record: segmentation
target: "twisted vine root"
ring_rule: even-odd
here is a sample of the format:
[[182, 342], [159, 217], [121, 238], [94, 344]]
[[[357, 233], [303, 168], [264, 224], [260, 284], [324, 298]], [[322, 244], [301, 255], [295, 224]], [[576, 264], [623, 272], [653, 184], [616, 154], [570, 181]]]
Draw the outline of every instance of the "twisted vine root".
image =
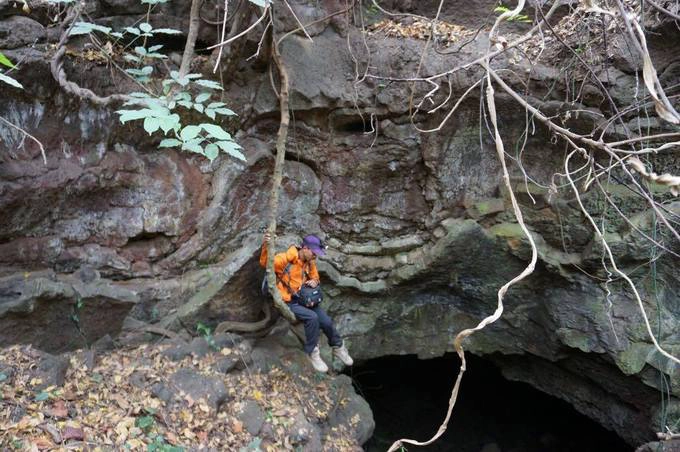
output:
[[262, 309], [265, 315], [265, 317], [261, 320], [253, 322], [248, 322], [226, 321], [219, 323], [215, 329], [215, 334], [221, 334], [226, 332], [249, 333], [255, 333], [263, 331], [268, 325], [272, 317], [271, 308], [269, 302], [265, 302]]

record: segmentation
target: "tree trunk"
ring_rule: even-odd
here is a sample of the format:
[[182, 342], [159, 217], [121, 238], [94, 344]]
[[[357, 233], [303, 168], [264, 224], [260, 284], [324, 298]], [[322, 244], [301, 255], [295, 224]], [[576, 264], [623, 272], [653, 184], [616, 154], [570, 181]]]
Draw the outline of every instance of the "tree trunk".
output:
[[192, 0], [190, 14], [189, 29], [181, 63], [179, 71], [181, 77], [183, 77], [189, 73], [191, 62], [194, 56], [194, 50], [200, 24], [200, 7], [203, 0]]
[[276, 35], [272, 31], [272, 55], [279, 72], [280, 80], [280, 93], [279, 97], [281, 117], [279, 129], [277, 134], [275, 167], [272, 179], [272, 187], [269, 202], [269, 211], [268, 232], [272, 238], [267, 244], [267, 282], [276, 307], [291, 323], [296, 321], [295, 316], [283, 300], [276, 286], [276, 276], [274, 270], [275, 242], [274, 238], [276, 230], [279, 194], [285, 160], [286, 144], [289, 125], [289, 80], [286, 68], [281, 58], [276, 40]]

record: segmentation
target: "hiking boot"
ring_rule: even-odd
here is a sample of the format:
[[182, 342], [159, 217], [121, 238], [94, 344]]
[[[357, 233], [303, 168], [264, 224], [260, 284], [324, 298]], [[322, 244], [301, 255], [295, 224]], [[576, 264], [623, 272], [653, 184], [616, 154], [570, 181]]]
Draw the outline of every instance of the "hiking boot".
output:
[[345, 346], [343, 341], [342, 345], [338, 347], [332, 347], [333, 355], [341, 361], [342, 361], [344, 365], [349, 366], [353, 366], [353, 360], [349, 354]]
[[328, 367], [321, 357], [318, 345], [308, 356], [311, 363], [315, 370], [322, 373], [326, 373], [328, 371]]

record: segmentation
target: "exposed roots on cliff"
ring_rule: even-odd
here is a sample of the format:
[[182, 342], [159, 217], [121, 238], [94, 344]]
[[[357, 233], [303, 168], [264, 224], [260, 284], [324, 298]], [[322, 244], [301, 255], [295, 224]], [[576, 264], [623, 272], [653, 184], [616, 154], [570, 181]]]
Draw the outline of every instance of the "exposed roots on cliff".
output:
[[229, 332], [248, 333], [259, 333], [263, 335], [269, 330], [265, 329], [269, 326], [272, 317], [271, 308], [268, 302], [264, 302], [263, 305], [264, 318], [258, 321], [252, 322], [247, 322], [225, 321], [221, 322], [216, 326], [215, 331], [218, 334]]
[[70, 32], [75, 22], [80, 15], [80, 11], [78, 6], [74, 6], [69, 11], [66, 17], [62, 23], [62, 33], [54, 55], [52, 58], [50, 67], [52, 75], [62, 88], [68, 93], [89, 101], [97, 105], [103, 106], [121, 103], [130, 100], [130, 96], [123, 94], [113, 94], [103, 97], [98, 95], [89, 89], [80, 87], [77, 83], [69, 80], [63, 67], [64, 63], [63, 59], [67, 49], [66, 45], [68, 41]]
[[[495, 44], [496, 50], [488, 49], [485, 55], [473, 61], [430, 76], [420, 76], [420, 64], [414, 77], [395, 77], [370, 74], [369, 77], [393, 82], [426, 83], [430, 89], [417, 101], [409, 100], [417, 106], [411, 113], [412, 120], [426, 100], [435, 105], [430, 114], [449, 104], [450, 110], [437, 126], [425, 129], [414, 126], [421, 132], [430, 133], [440, 131], [462, 102], [479, 83], [474, 84], [457, 99], [452, 99], [449, 75], [477, 64], [486, 72], [488, 116], [492, 126], [486, 125], [495, 142], [505, 184], [510, 197], [517, 222], [531, 245], [532, 255], [531, 261], [522, 273], [502, 287], [498, 293], [498, 307], [495, 313], [481, 321], [477, 327], [465, 330], [457, 335], [454, 344], [463, 363], [453, 389], [446, 418], [435, 435], [430, 440], [422, 442], [402, 438], [393, 444], [389, 451], [396, 450], [405, 443], [416, 445], [427, 445], [437, 439], [445, 430], [455, 402], [465, 367], [465, 360], [462, 344], [463, 339], [499, 318], [503, 310], [503, 295], [509, 286], [530, 274], [536, 264], [537, 250], [530, 231], [524, 223], [521, 210], [514, 195], [505, 161], [506, 153], [498, 126], [492, 83], [496, 83], [527, 112], [527, 127], [525, 131], [525, 144], [530, 120], [536, 119], [546, 126], [555, 139], [563, 140], [571, 150], [564, 160], [564, 173], [555, 175], [566, 179], [580, 207], [582, 214], [587, 218], [604, 250], [602, 267], [608, 272], [605, 257], [614, 274], [627, 283], [637, 303], [648, 336], [657, 352], [669, 360], [680, 364], [680, 359], [665, 349], [659, 342], [653, 331], [640, 294], [633, 280], [618, 267], [604, 233], [582, 201], [572, 176], [581, 170], [574, 171], [570, 162], [575, 155], [582, 156], [586, 161], [580, 170], [591, 168], [585, 177], [584, 192], [596, 180], [606, 197], [606, 192], [599, 183], [600, 178], [611, 178], [614, 171], [622, 173], [635, 187], [636, 192], [643, 198], [659, 220], [680, 243], [680, 235], [664, 213], [664, 208], [634, 176], [635, 171], [648, 182], [662, 181], [675, 197], [680, 178], [671, 174], [653, 175], [636, 156], [678, 147], [679, 142], [667, 142], [666, 139], [680, 136], [675, 132], [634, 136], [622, 120], [621, 111], [596, 75], [592, 66], [568, 44], [560, 33], [548, 21], [559, 2], [554, 3], [548, 13], [539, 12], [541, 18], [531, 30], [520, 38], [510, 41], [496, 32], [501, 21], [518, 17], [524, 6], [524, 1], [520, 0], [514, 10], [505, 10], [497, 19], [488, 36], [490, 46]], [[521, 45], [524, 53], [533, 50], [533, 57], [541, 55], [546, 44], [546, 31], [551, 32], [553, 41], [567, 49], [581, 66], [585, 78], [591, 77], [598, 86], [627, 135], [625, 140], [607, 142], [603, 139], [606, 127], [598, 139], [593, 139], [591, 134], [577, 133], [560, 124], [530, 103], [529, 79], [524, 86], [526, 91], [523, 96], [507, 82], [490, 64], [492, 59]], [[617, 0], [613, 3], [619, 12], [584, 3], [578, 14], [599, 14], [611, 18], [610, 26], [614, 26], [633, 43], [643, 66], [642, 78], [659, 118], [673, 125], [680, 124], [680, 116], [668, 98], [653, 66], [643, 30], [638, 18], [640, 11], [633, 5]], [[430, 21], [430, 31], [418, 26], [407, 31], [404, 27], [382, 25], [374, 29], [382, 32], [403, 35], [414, 32], [416, 38], [427, 38], [421, 58], [421, 65], [432, 36], [443, 33], [438, 27], [442, 0], [436, 16]], [[443, 101], [433, 102], [444, 81], [449, 81], [449, 94]], [[609, 166], [602, 165], [594, 155], [596, 151], [609, 158]], [[661, 144], [640, 149], [633, 147], [640, 142]], [[526, 182], [529, 176], [518, 161]], [[505, 71], [520, 79], [514, 71]], [[579, 91], [573, 103], [582, 95]], [[533, 71], [533, 63], [529, 61], [529, 66]], [[659, 244], [651, 240], [652, 247]]]

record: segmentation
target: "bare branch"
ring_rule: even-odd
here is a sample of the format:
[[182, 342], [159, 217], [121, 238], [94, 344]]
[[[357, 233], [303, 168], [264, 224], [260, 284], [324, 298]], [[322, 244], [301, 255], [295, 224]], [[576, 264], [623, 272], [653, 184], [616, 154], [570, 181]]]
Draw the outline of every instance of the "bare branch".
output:
[[621, 0], [616, 0], [622, 18], [625, 24], [631, 38], [643, 61], [643, 79], [647, 88], [655, 103], [655, 108], [659, 116], [670, 123], [676, 125], [680, 124], [680, 115], [674, 108], [666, 96], [659, 80], [647, 47], [645, 35], [639, 23], [633, 14], [627, 12]]
[[[224, 16], [222, 24], [221, 35], [221, 41], [225, 40], [226, 25], [228, 16], [228, 4], [229, 0], [224, 0]], [[223, 48], [223, 46], [220, 46], [213, 72], [214, 73], [216, 72], [221, 60]]]
[[680, 364], [680, 359], [674, 356], [661, 347], [653, 333], [639, 293], [636, 286], [627, 274], [620, 270], [617, 266], [610, 248], [603, 234], [583, 204], [578, 190], [569, 175], [569, 162], [578, 149], [573, 149], [566, 158], [564, 162], [564, 166], [566, 174], [581, 210], [590, 223], [607, 254], [607, 256], [613, 270], [624, 279], [632, 291], [637, 302], [644, 321], [648, 336], [649, 336], [658, 352], [669, 359]]
[[20, 127], [14, 124], [1, 116], [0, 115], [0, 120], [13, 128], [17, 130], [35, 142], [39, 146], [43, 160], [44, 164], [47, 165], [45, 150], [43, 144], [37, 139], [26, 131]]
[[268, 12], [270, 9], [270, 5], [268, 2], [263, 10], [263, 14], [258, 18], [258, 20], [249, 27], [240, 33], [226, 40], [206, 48], [209, 50], [226, 45], [232, 42], [251, 31], [253, 29], [266, 17]]
[[656, 9], [661, 12], [675, 19], [676, 20], [680, 20], [680, 15], [678, 15], [662, 7], [653, 0], [646, 0], [646, 4], [647, 3], [651, 5]]
[[287, 6], [297, 23], [298, 23], [299, 27], [310, 41], [313, 42], [313, 40], [306, 30], [305, 26], [301, 23], [299, 19], [290, 5], [287, 0], [284, 0], [285, 5]]

